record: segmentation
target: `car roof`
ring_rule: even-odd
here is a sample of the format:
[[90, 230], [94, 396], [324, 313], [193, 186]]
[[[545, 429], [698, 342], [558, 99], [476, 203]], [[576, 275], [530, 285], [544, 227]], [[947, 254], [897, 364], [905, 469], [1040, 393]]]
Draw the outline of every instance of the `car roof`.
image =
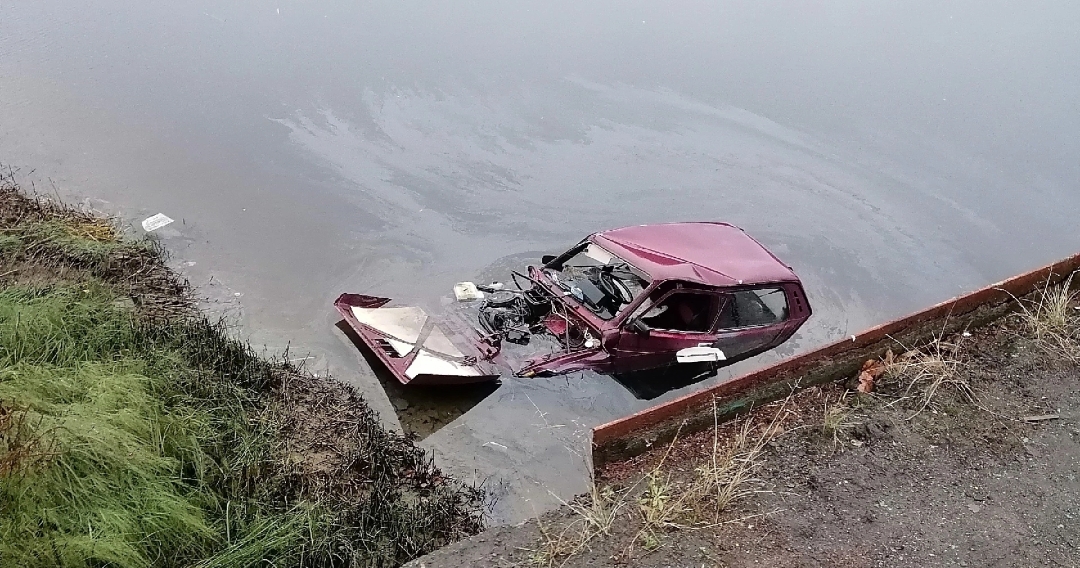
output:
[[590, 238], [613, 253], [648, 273], [654, 281], [679, 280], [715, 286], [731, 286], [778, 282], [799, 282], [793, 271], [757, 241], [734, 225], [716, 222], [684, 222], [634, 226], [595, 233]]

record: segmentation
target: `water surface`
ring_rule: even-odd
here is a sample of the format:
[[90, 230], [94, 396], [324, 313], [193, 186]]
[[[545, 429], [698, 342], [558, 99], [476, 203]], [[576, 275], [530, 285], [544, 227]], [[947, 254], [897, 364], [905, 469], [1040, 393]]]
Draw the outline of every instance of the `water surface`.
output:
[[677, 220], [724, 220], [743, 226], [803, 276], [816, 316], [780, 353], [743, 363], [715, 381], [1056, 259], [1080, 248], [1075, 222], [1080, 205], [1080, 36], [1080, 8], [1069, 2], [508, 2], [200, 1], [167, 4], [108, 0], [24, 1], [0, 4], [0, 161], [20, 168], [37, 189], [136, 221], [161, 211], [178, 221], [159, 233], [213, 308], [234, 316], [244, 336], [274, 352], [288, 346], [314, 368], [357, 385], [391, 425], [419, 429], [447, 471], [485, 482], [504, 497], [495, 510], [497, 520], [519, 519], [584, 489], [588, 428], [646, 406], [609, 378], [589, 375], [527, 381], [508, 378], [495, 392], [420, 394], [385, 386], [338, 328], [330, 303], [341, 291], [372, 293], [436, 308], [455, 281], [490, 278], [602, 228]]

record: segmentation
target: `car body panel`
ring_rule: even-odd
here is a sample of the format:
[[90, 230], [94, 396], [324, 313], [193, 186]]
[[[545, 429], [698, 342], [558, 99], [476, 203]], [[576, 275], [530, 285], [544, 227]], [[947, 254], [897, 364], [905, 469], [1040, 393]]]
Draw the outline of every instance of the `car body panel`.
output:
[[351, 327], [399, 381], [405, 384], [464, 384], [492, 381], [500, 376], [499, 369], [488, 359], [492, 354], [482, 349], [480, 341], [451, 339], [455, 333], [417, 307], [385, 307], [391, 299], [357, 294], [342, 294], [335, 302], [335, 307]]

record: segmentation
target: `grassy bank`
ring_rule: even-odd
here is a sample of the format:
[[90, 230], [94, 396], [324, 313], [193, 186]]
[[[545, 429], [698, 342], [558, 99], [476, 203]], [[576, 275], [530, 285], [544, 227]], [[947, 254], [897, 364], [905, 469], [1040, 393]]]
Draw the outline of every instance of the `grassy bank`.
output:
[[311, 377], [284, 363], [263, 359], [196, 312], [186, 285], [164, 266], [163, 254], [152, 242], [125, 240], [110, 223], [81, 212], [24, 197], [9, 173], [0, 180], [0, 566], [394, 566], [480, 529], [481, 494], [441, 475], [428, 456], [408, 439], [383, 429], [361, 397], [347, 386]]

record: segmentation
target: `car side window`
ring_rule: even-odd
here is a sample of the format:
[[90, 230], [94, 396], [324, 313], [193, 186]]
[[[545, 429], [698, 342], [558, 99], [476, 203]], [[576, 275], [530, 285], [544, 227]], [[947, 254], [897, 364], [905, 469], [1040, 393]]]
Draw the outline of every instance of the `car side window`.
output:
[[781, 288], [772, 287], [739, 291], [731, 294], [732, 301], [726, 303], [720, 317], [719, 329], [728, 329], [772, 325], [785, 321], [788, 317], [788, 305], [785, 291]]
[[652, 329], [657, 329], [691, 333], [706, 333], [710, 331], [720, 311], [721, 298], [715, 294], [692, 292], [675, 292], [665, 298], [660, 302], [651, 306], [640, 317], [640, 321]]

